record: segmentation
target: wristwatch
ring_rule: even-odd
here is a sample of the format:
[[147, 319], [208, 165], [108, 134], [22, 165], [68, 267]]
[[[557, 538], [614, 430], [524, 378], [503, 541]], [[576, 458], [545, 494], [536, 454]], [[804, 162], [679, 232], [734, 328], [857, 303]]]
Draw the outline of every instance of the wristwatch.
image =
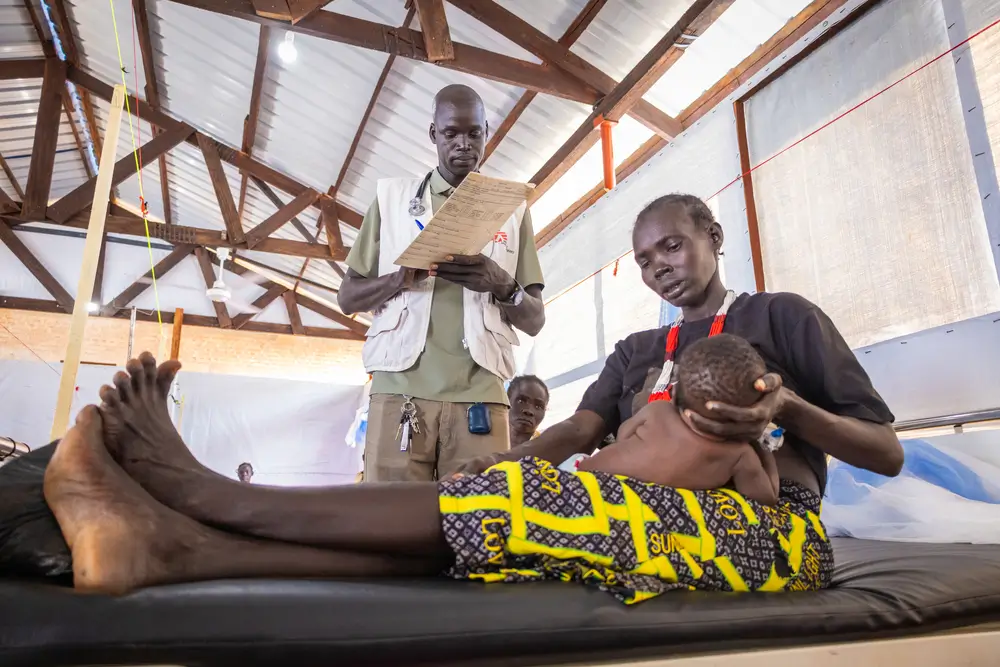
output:
[[510, 297], [506, 300], [497, 299], [497, 302], [502, 305], [516, 307], [520, 305], [523, 300], [525, 294], [523, 289], [515, 280], [515, 288]]

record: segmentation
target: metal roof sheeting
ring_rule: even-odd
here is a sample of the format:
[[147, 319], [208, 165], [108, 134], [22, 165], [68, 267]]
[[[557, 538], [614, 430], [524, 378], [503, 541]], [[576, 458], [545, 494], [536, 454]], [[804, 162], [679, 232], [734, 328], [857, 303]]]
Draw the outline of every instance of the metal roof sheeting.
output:
[[[303, 35], [293, 38], [299, 58], [287, 64], [274, 53], [285, 33], [279, 27], [271, 31], [271, 50], [263, 87], [253, 156], [323, 193], [335, 182], [388, 55]], [[260, 30], [259, 25], [163, 0], [146, 0], [159, 90], [164, 111], [231, 146], [242, 146], [244, 118], [248, 115]], [[363, 213], [374, 198], [377, 178], [422, 175], [436, 163], [435, 151], [427, 136], [433, 95], [447, 84], [466, 83], [483, 96], [490, 125], [497, 128], [522, 94], [522, 89], [414, 60], [396, 58], [337, 194], [341, 203]], [[807, 4], [807, 0], [737, 0], [645, 97], [675, 115]], [[694, 0], [609, 0], [570, 50], [619, 81], [681, 16]], [[144, 97], [145, 82], [130, 0], [66, 0], [83, 67], [108, 83], [120, 83], [119, 45], [129, 91]], [[514, 180], [528, 180], [588, 116], [589, 106], [539, 94], [485, 164], [483, 172]], [[166, 159], [173, 222], [180, 225], [225, 229], [200, 149], [185, 142], [168, 152]], [[0, 149], [20, 179], [26, 176], [40, 84], [38, 79], [0, 83]], [[532, 207], [536, 230], [541, 229], [601, 179], [600, 147], [595, 147]], [[559, 39], [587, 4], [587, 0], [498, 0], [500, 4], [553, 39]], [[42, 52], [22, 0], [0, 0], [0, 57], [38, 57]], [[540, 60], [446, 2], [453, 40], [536, 63]], [[338, 0], [325, 10], [394, 26], [402, 24], [407, 12], [403, 0]], [[85, 181], [85, 169], [65, 119], [61, 125], [53, 198]], [[616, 162], [620, 162], [652, 135], [645, 127], [627, 117], [615, 129]], [[250, 230], [277, 209], [250, 181], [242, 226]], [[152, 219], [163, 220], [158, 164], [154, 159], [142, 172], [143, 191]], [[245, 257], [295, 276], [303, 269], [303, 259], [248, 251]], [[152, 127], [141, 121], [123, 125], [117, 153], [120, 158], [132, 151], [133, 132], [140, 143], [152, 139]], [[335, 288], [341, 280], [325, 261], [312, 260], [302, 277]], [[139, 179], [135, 175], [118, 186], [117, 197], [124, 206], [139, 209]], [[223, 165], [234, 199], [238, 199], [241, 176], [235, 168]], [[313, 207], [297, 217], [312, 234], [317, 228], [317, 210]], [[287, 223], [275, 236], [303, 240], [293, 225]], [[94, 99], [99, 126], [106, 123], [108, 104]], [[344, 241], [350, 246], [357, 231], [342, 225]], [[283, 203], [292, 199], [287, 193], [277, 192]], [[325, 230], [319, 230], [318, 241], [325, 243]], [[111, 9], [117, 22], [117, 43]]]

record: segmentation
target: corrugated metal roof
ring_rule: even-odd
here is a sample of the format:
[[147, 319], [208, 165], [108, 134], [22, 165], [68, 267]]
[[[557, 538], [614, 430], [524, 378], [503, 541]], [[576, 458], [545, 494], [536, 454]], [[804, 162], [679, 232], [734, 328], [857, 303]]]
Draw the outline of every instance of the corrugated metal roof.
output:
[[[274, 28], [254, 151], [255, 158], [322, 192], [335, 182], [388, 55], [302, 35], [294, 37], [299, 58], [286, 64], [273, 53], [285, 34]], [[231, 146], [240, 147], [249, 106], [260, 30], [259, 25], [162, 0], [147, 0], [157, 79], [165, 111]], [[378, 177], [423, 175], [437, 160], [427, 134], [433, 95], [452, 82], [472, 85], [485, 100], [489, 125], [497, 128], [524, 91], [516, 87], [482, 79], [426, 63], [398, 58], [384, 86], [337, 196], [342, 203], [362, 213], [372, 202]], [[691, 46], [646, 98], [671, 114], [683, 108], [800, 10], [809, 0], [736, 0], [731, 8]], [[609, 0], [571, 50], [612, 77], [621, 80], [694, 0]], [[143, 94], [145, 83], [130, 0], [67, 0], [83, 67], [108, 83], [120, 83], [119, 45], [129, 91]], [[515, 180], [528, 180], [590, 113], [588, 106], [539, 94], [506, 136], [483, 169], [487, 173]], [[183, 143], [166, 155], [173, 221], [178, 224], [215, 229], [225, 229], [200, 149]], [[40, 80], [0, 82], [0, 148], [20, 180], [27, 174]], [[536, 230], [541, 229], [600, 180], [600, 149], [596, 146], [532, 207]], [[588, 0], [499, 0], [500, 4], [552, 38], [559, 39], [585, 6]], [[34, 57], [42, 54], [22, 0], [0, 0], [0, 57]], [[453, 6], [445, 4], [453, 40], [533, 62], [540, 60]], [[401, 25], [407, 12], [403, 0], [336, 0], [326, 10], [394, 26]], [[54, 198], [85, 181], [86, 173], [66, 122], [61, 126]], [[616, 161], [620, 163], [651, 135], [645, 127], [626, 117], [615, 130]], [[273, 213], [276, 205], [249, 183], [243, 227], [250, 230]], [[152, 219], [163, 219], [158, 164], [154, 161], [142, 171], [143, 191]], [[248, 251], [243, 256], [295, 276], [303, 270], [303, 259]], [[150, 125], [140, 121], [122, 127], [118, 156], [152, 138]], [[341, 280], [325, 261], [310, 260], [303, 278], [334, 288]], [[134, 209], [139, 205], [139, 179], [136, 175], [117, 187], [118, 200]], [[311, 208], [297, 217], [312, 234], [317, 228], [317, 210]], [[223, 165], [235, 199], [242, 179], [235, 168]], [[176, 280], [202, 285], [200, 273], [178, 269]], [[277, 232], [277, 237], [303, 240], [290, 223]], [[95, 99], [99, 126], [106, 122], [108, 105]], [[349, 246], [357, 233], [344, 225], [341, 234]], [[325, 243], [325, 231], [319, 229], [318, 240]], [[292, 196], [277, 192], [284, 203]], [[117, 21], [117, 43], [111, 8]], [[10, 186], [0, 174], [0, 187]]]

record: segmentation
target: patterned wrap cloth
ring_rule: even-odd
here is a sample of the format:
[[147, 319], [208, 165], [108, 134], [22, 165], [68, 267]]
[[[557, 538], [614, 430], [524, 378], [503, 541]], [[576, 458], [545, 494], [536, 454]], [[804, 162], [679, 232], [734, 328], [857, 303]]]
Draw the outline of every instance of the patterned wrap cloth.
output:
[[439, 482], [439, 495], [444, 535], [456, 558], [448, 576], [492, 582], [517, 582], [549, 579], [582, 582], [606, 590], [628, 605], [671, 590], [746, 591], [816, 590], [829, 586], [833, 567], [833, 551], [819, 518], [821, 497], [800, 485], [782, 480], [778, 504], [770, 508], [748, 500], [733, 490], [692, 491], [639, 482], [631, 478], [601, 473], [563, 472], [545, 460], [530, 458], [497, 464], [482, 474]]

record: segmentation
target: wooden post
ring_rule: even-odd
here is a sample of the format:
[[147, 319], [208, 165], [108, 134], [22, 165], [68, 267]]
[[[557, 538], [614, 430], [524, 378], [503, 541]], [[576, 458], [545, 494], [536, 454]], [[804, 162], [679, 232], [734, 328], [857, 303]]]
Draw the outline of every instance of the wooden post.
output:
[[68, 341], [61, 377], [51, 435], [52, 440], [61, 438], [67, 430], [80, 360], [88, 315], [88, 304], [92, 298], [108, 208], [115, 161], [126, 89], [119, 84], [114, 90], [105, 131], [104, 146], [109, 149], [102, 152], [86, 238], [78, 287], [76, 291]]
[[176, 308], [174, 317], [172, 333], [170, 359], [175, 361], [179, 359], [179, 354], [181, 339], [184, 311], [180, 308]]

